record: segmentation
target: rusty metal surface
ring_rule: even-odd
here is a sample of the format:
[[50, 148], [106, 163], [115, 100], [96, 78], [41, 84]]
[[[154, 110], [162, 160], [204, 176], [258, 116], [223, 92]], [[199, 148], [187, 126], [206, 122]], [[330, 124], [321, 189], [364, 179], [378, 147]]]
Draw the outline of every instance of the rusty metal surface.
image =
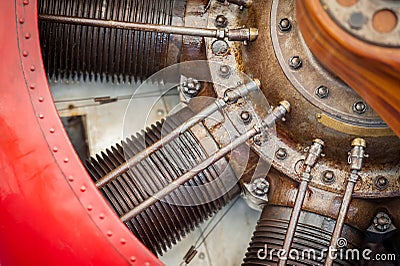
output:
[[[273, 104], [282, 99], [288, 99], [292, 104], [292, 112], [288, 115], [286, 123], [280, 123], [277, 128], [280, 137], [275, 141], [277, 149], [285, 149], [287, 156], [282, 160], [274, 159], [274, 167], [296, 181], [298, 175], [296, 171], [301, 165], [304, 155], [303, 150], [310, 145], [312, 140], [316, 137], [323, 139], [326, 144], [325, 151], [326, 157], [320, 161], [312, 171], [314, 178], [310, 185], [329, 191], [335, 191], [339, 193], [344, 191], [344, 183], [349, 172], [347, 165], [347, 156], [353, 136], [338, 132], [319, 123], [316, 115], [323, 111], [305, 98], [293, 85], [287, 78], [277, 59], [272, 44], [271, 27], [278, 27], [275, 23], [271, 25], [270, 15], [272, 8], [272, 3], [256, 2], [250, 9], [249, 13], [241, 23], [259, 29], [260, 33], [259, 39], [254, 43], [242, 49], [242, 55], [238, 56], [232, 66], [241, 62], [240, 66], [244, 68], [249, 75], [260, 78], [262, 85], [262, 89], [268, 100]], [[371, 157], [366, 160], [365, 168], [361, 174], [362, 179], [356, 187], [355, 197], [373, 198], [398, 196], [400, 191], [399, 176], [399, 160], [400, 140], [394, 136], [385, 136], [381, 137], [367, 137], [368, 146], [367, 150]], [[377, 189], [372, 182], [378, 176], [383, 176], [389, 180], [390, 187], [383, 190]], [[323, 182], [324, 175], [332, 171], [335, 177], [333, 184], [327, 184]], [[292, 31], [297, 31], [295, 17], [288, 17], [292, 22]], [[301, 74], [307, 76], [308, 72]]]
[[398, 34], [400, 30], [400, 25], [399, 21], [400, 17], [400, 4], [396, 1], [363, 0], [358, 1], [347, 6], [339, 3], [335, 0], [321, 0], [321, 2], [332, 19], [339, 25], [349, 33], [362, 40], [381, 46], [396, 47], [400, 47], [400, 39]]

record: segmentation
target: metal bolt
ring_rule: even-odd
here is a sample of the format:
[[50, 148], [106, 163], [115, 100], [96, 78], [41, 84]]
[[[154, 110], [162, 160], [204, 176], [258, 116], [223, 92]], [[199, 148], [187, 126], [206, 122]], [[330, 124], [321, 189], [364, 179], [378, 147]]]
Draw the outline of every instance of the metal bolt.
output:
[[195, 79], [191, 78], [188, 78], [181, 86], [183, 92], [186, 96], [190, 97], [194, 97], [198, 95], [201, 89], [201, 85], [199, 81]]
[[387, 231], [390, 227], [392, 223], [391, 219], [390, 219], [389, 215], [383, 212], [379, 212], [374, 218], [373, 224], [375, 229], [378, 231], [383, 232]]
[[226, 28], [228, 25], [228, 19], [223, 15], [218, 15], [216, 18], [215, 25], [216, 27], [221, 28]]
[[253, 137], [253, 141], [255, 145], [260, 146], [263, 144], [263, 139], [261, 135], [259, 135], [261, 134], [257, 135]]
[[375, 178], [374, 183], [375, 187], [380, 190], [384, 190], [389, 186], [389, 182], [387, 178], [383, 176], [379, 176]]
[[364, 102], [360, 101], [358, 102], [356, 102], [353, 106], [353, 111], [359, 114], [361, 114], [365, 113], [367, 109], [367, 105]]
[[221, 67], [220, 65], [219, 75], [224, 78], [228, 78], [231, 74], [231, 68], [227, 65], [222, 65]]
[[249, 124], [252, 120], [252, 115], [247, 111], [243, 111], [240, 116], [242, 120], [245, 124]]
[[349, 20], [349, 24], [352, 29], [358, 30], [362, 28], [363, 27], [366, 20], [361, 12], [356, 12], [351, 14]]
[[298, 56], [294, 56], [290, 58], [289, 63], [290, 68], [294, 69], [292, 70], [297, 70], [301, 68], [302, 66], [302, 61], [300, 57]]
[[279, 148], [276, 153], [275, 155], [277, 159], [281, 160], [285, 160], [287, 157], [287, 150], [283, 148]]
[[319, 86], [316, 90], [316, 95], [320, 98], [322, 99], [328, 97], [329, 95], [329, 88], [325, 86]]
[[212, 50], [215, 55], [223, 56], [224, 55], [228, 52], [229, 48], [229, 46], [227, 42], [222, 40], [217, 40], [213, 42], [212, 46]]
[[255, 180], [254, 180], [252, 184], [253, 191], [256, 195], [261, 197], [266, 195], [267, 194], [269, 190], [269, 186], [270, 186], [268, 181], [263, 178], [259, 178]]
[[336, 178], [333, 172], [334, 171], [329, 170], [322, 172], [322, 181], [326, 184], [333, 184], [335, 182]]
[[278, 25], [279, 29], [283, 32], [287, 32], [291, 30], [292, 26], [292, 25], [289, 19], [288, 18], [284, 18], [282, 19], [281, 19]]

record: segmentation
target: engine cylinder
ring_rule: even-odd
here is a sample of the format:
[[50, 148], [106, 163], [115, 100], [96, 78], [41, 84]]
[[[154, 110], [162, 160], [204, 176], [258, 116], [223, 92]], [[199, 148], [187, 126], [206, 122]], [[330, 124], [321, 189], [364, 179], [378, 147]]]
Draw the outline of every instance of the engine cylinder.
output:
[[[193, 230], [202, 222], [214, 214], [241, 192], [238, 184], [232, 188], [228, 188], [218, 179], [221, 174], [221, 168], [215, 165], [211, 165], [187, 183], [137, 216], [126, 223], [129, 228], [152, 252], [160, 255], [188, 233]], [[170, 182], [182, 175], [186, 171], [205, 159], [208, 154], [191, 131], [187, 131], [178, 138], [154, 153], [114, 181], [102, 188], [103, 193], [117, 214], [121, 216], [163, 188], [166, 184], [166, 179]], [[161, 138], [163, 134], [171, 131], [182, 123], [178, 120], [181, 116], [170, 117], [162, 123], [157, 123], [141, 133], [123, 141], [122, 146], [118, 144], [90, 161], [87, 165], [88, 170], [95, 181], [114, 169], [125, 161], [125, 157], [134, 155]], [[195, 188], [202, 186], [201, 188], [193, 190], [185, 188]]]
[[[179, 62], [179, 53], [181, 49], [181, 37], [173, 37], [168, 34], [143, 32], [121, 29], [116, 29], [63, 24], [46, 21], [39, 21], [42, 52], [45, 66], [50, 77], [54, 79], [79, 79], [100, 81], [126, 82], [141, 81], [166, 66]], [[39, 0], [39, 13], [44, 14], [116, 21], [149, 23], [171, 25], [181, 25], [184, 17], [186, 0], [163, 0], [153, 1], [141, 0], [137, 1], [125, 0], [112, 0], [108, 1], [98, 0]]]

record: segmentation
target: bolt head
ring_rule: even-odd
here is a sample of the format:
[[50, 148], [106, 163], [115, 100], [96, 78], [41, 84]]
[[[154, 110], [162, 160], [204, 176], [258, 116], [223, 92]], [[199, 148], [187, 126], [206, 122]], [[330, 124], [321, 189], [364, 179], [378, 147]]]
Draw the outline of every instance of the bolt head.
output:
[[254, 180], [252, 184], [253, 191], [256, 195], [261, 197], [266, 195], [267, 194], [269, 190], [269, 186], [270, 186], [268, 181], [263, 178], [259, 178], [255, 180]]
[[329, 95], [329, 88], [325, 86], [321, 86], [316, 89], [316, 94], [319, 98], [323, 99], [328, 97]]
[[329, 170], [322, 172], [322, 181], [326, 184], [333, 184], [335, 182], [336, 178], [333, 172], [334, 171]]
[[379, 190], [384, 190], [389, 187], [389, 182], [387, 178], [383, 176], [379, 176], [375, 178], [374, 183], [375, 187]]
[[288, 18], [284, 18], [282, 19], [281, 19], [278, 25], [279, 30], [283, 32], [287, 32], [291, 30], [292, 29], [292, 25], [289, 19]]
[[283, 148], [279, 148], [276, 152], [276, 154], [275, 154], [277, 159], [281, 160], [285, 160], [287, 157], [287, 150]]
[[362, 101], [358, 101], [360, 102], [356, 102], [353, 106], [353, 110], [354, 112], [359, 114], [363, 114], [365, 113], [367, 109], [367, 105]]
[[299, 57], [301, 56], [294, 56], [289, 59], [289, 64], [290, 68], [294, 69], [292, 70], [297, 70], [301, 68], [303, 63], [302, 62], [301, 58]]
[[228, 19], [223, 15], [218, 15], [216, 18], [215, 22], [215, 26], [219, 28], [226, 28], [228, 25]]
[[197, 96], [201, 90], [201, 85], [199, 81], [195, 79], [191, 78], [189, 78], [184, 82], [182, 83], [181, 87], [183, 92], [186, 96], [193, 97]]
[[247, 111], [243, 111], [240, 116], [242, 120], [245, 124], [249, 124], [252, 120], [252, 115]]
[[231, 68], [227, 65], [222, 65], [221, 67], [220, 65], [219, 75], [224, 78], [228, 78], [231, 74]]
[[374, 218], [373, 224], [375, 229], [378, 231], [383, 232], [387, 231], [390, 227], [392, 222], [388, 214], [387, 214], [383, 212], [379, 212]]
[[229, 49], [229, 46], [227, 42], [223, 40], [217, 40], [213, 42], [212, 46], [212, 50], [215, 55], [223, 56], [226, 55]]

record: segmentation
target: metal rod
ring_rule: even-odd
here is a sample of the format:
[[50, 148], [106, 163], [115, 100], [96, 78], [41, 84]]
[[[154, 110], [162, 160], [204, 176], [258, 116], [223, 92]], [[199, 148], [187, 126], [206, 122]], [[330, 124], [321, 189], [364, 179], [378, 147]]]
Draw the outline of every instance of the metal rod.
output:
[[121, 217], [121, 221], [124, 222], [128, 221], [135, 217], [157, 202], [158, 201], [166, 196], [201, 172], [206, 168], [216, 162], [223, 157], [239, 146], [247, 141], [254, 136], [260, 132], [255, 128], [253, 128], [247, 132], [243, 135], [242, 135], [226, 146], [217, 151], [215, 154], [209, 157], [201, 163], [186, 173], [169, 184], [165, 187], [148, 198], [132, 210], [127, 213]]
[[107, 174], [96, 182], [96, 186], [100, 189], [110, 182], [129, 170], [129, 168], [134, 166], [162, 147], [178, 137], [181, 133], [186, 131], [198, 123], [218, 110], [225, 108], [228, 103], [234, 102], [238, 99], [259, 88], [259, 81], [255, 80], [243, 85], [241, 85], [234, 89], [228, 91], [223, 99], [219, 99], [215, 101], [209, 106], [204, 109], [199, 113], [165, 136], [150, 146], [138, 153], [116, 168]]
[[[180, 186], [187, 182], [208, 167], [216, 162], [229, 153], [234, 149], [241, 145], [270, 126], [266, 124], [260, 124], [251, 129], [244, 134], [240, 136], [229, 144], [225, 146], [209, 157], [201, 163], [183, 175], [179, 177], [175, 180], [162, 189], [151, 196], [137, 206], [132, 210], [125, 214], [121, 217], [121, 221], [124, 222], [128, 221], [141, 213], [161, 199], [168, 195]], [[276, 121], [284, 117], [286, 113], [290, 111], [290, 105], [287, 101], [283, 101], [279, 106], [274, 109], [272, 113], [268, 115], [269, 119]]]
[[253, 28], [243, 29], [213, 29], [189, 27], [164, 25], [162, 24], [153, 24], [134, 22], [128, 22], [109, 20], [92, 19], [86, 18], [66, 16], [43, 14], [39, 14], [39, 19], [42, 20], [59, 23], [80, 25], [87, 26], [112, 28], [132, 30], [163, 33], [172, 34], [194, 36], [214, 38], [222, 39], [227, 38], [231, 41], [254, 41], [258, 36], [258, 30]]
[[[302, 176], [302, 180], [300, 184], [293, 209], [291, 215], [283, 246], [283, 250], [285, 250], [286, 254], [289, 254], [293, 241], [296, 230], [301, 212], [304, 202], [309, 182], [312, 180], [311, 172], [312, 168], [316, 163], [318, 158], [322, 155], [322, 149], [324, 145], [324, 141], [319, 139], [315, 139], [311, 147], [310, 147], [308, 155], [304, 162], [304, 166]], [[287, 260], [280, 259], [278, 265], [282, 266], [286, 265]]]
[[325, 261], [325, 266], [332, 266], [334, 261], [334, 255], [337, 251], [337, 247], [338, 241], [341, 236], [345, 221], [352, 198], [355, 186], [360, 177], [359, 177], [358, 173], [362, 168], [363, 161], [364, 157], [368, 157], [365, 154], [366, 143], [365, 139], [357, 138], [352, 141], [353, 148], [349, 154], [348, 161], [350, 165], [351, 173], [349, 177], [342, 203], [340, 208], [339, 213], [332, 236], [327, 257]]

